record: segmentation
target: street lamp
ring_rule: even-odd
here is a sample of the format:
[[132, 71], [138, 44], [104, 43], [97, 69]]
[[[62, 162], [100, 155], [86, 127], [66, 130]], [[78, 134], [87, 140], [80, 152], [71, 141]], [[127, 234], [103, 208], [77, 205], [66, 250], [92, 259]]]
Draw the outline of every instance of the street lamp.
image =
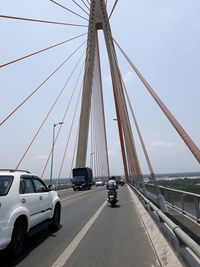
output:
[[55, 129], [57, 125], [60, 125], [64, 123], [62, 122], [58, 122], [60, 123], [54, 123], [53, 126], [53, 137], [52, 148], [51, 161], [51, 165], [50, 180], [50, 184], [52, 184], [52, 180], [53, 170], [53, 162], [54, 150], [54, 146], [55, 140], [54, 142], [55, 134]]

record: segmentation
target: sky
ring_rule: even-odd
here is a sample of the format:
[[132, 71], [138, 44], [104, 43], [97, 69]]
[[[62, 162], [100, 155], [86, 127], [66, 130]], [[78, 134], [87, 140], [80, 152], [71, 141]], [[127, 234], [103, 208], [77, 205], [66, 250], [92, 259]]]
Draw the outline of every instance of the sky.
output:
[[[137, 0], [119, 0], [110, 20], [111, 27], [113, 36], [155, 91], [196, 144], [200, 146], [199, 108], [200, 96], [200, 55], [199, 51], [200, 43], [200, 4], [198, 0], [157, 1]], [[200, 171], [199, 164], [145, 88], [117, 48], [116, 48], [119, 64], [134, 111], [155, 173], [185, 172]], [[40, 125], [82, 54], [84, 53], [85, 44], [77, 53], [72, 57], [35, 94], [0, 127], [1, 133], [1, 147], [0, 160], [1, 168], [15, 168]], [[22, 100], [36, 88], [79, 46], [86, 40], [86, 35], [75, 40], [5, 67], [0, 68], [1, 97], [0, 102], [0, 122], [4, 119]], [[0, 30], [1, 34], [0, 51], [0, 65], [7, 62], [87, 32], [87, 27], [80, 27], [23, 21], [0, 18]], [[61, 121], [84, 61], [83, 57], [81, 61], [54, 109], [48, 117], [37, 138], [19, 167], [30, 170], [40, 176], [52, 145], [52, 138], [53, 124]], [[87, 21], [75, 15], [47, 0], [0, 0], [0, 14], [3, 15], [69, 23], [74, 24], [87, 25]], [[102, 32], [99, 32], [104, 97], [110, 168], [112, 175], [123, 174], [123, 167], [116, 121], [112, 120], [116, 117], [108, 61]], [[61, 131], [60, 137], [55, 147], [54, 160], [54, 177], [58, 173], [66, 141], [69, 134], [83, 75], [82, 73]], [[75, 137], [77, 132], [78, 114], [74, 120], [71, 136], [61, 177], [69, 176], [74, 151]], [[131, 116], [130, 117], [142, 172], [149, 173]], [[58, 0], [59, 3], [83, 16], [88, 16], [70, 0]], [[108, 13], [109, 15], [115, 0], [108, 0]], [[50, 165], [45, 172], [45, 177], [49, 177]], [[76, 1], [86, 9], [81, 1]], [[58, 131], [59, 125], [54, 130]], [[80, 112], [80, 104], [77, 111]]]

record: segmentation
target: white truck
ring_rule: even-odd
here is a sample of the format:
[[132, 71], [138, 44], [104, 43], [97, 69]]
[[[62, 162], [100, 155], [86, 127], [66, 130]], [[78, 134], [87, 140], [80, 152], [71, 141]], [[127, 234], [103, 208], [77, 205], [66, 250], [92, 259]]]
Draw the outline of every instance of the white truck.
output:
[[0, 250], [7, 248], [13, 256], [17, 256], [21, 254], [24, 244], [26, 235], [35, 227], [42, 223], [48, 223], [51, 228], [55, 230], [59, 228], [60, 223], [61, 203], [57, 192], [52, 190], [52, 185], [48, 186], [37, 176], [27, 171], [9, 170], [0, 170]]

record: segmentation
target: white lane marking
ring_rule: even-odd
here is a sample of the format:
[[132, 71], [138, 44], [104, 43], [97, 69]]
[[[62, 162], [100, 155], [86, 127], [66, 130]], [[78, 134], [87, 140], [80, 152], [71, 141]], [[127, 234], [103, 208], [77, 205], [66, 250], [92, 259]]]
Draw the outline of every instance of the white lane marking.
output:
[[72, 241], [64, 251], [57, 259], [52, 265], [52, 267], [59, 267], [64, 266], [64, 265], [67, 261], [76, 248], [79, 244], [87, 232], [100, 214], [105, 206], [107, 202], [107, 199], [100, 207], [87, 223], [85, 225]]

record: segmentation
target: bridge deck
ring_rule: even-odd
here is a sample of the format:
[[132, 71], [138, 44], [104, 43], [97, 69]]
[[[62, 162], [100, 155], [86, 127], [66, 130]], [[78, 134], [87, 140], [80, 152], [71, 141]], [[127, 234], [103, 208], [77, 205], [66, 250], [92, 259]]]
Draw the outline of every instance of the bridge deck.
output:
[[127, 194], [127, 189], [122, 188], [119, 193], [120, 200], [118, 205], [114, 208], [107, 206], [104, 209], [89, 231], [68, 261], [65, 266], [79, 266], [83, 267], [94, 266], [94, 261], [96, 267], [105, 266], [109, 267], [114, 266], [124, 266], [128, 267], [135, 266], [159, 266], [156, 257], [155, 253], [144, 230], [144, 227], [138, 215], [137, 211]]
[[[61, 227], [59, 231], [54, 233], [49, 232], [47, 228], [43, 229], [41, 232], [29, 239], [22, 257], [17, 262], [5, 255], [4, 260], [1, 256], [1, 266], [14, 266], [23, 267], [27, 266], [40, 267], [46, 267], [63, 266], [70, 267], [74, 266], [79, 267], [105, 267], [162, 266], [174, 266], [179, 267], [181, 265], [175, 256], [167, 243], [151, 219], [146, 211], [133, 192], [129, 191], [128, 186], [119, 187], [119, 204], [114, 208], [110, 207], [106, 201], [106, 191], [105, 187], [97, 188], [87, 191], [75, 192], [71, 189], [59, 192], [62, 199], [62, 214]], [[84, 230], [88, 224], [99, 210], [99, 214], [89, 226], [87, 230]], [[6, 265], [2, 265], [4, 261]]]

